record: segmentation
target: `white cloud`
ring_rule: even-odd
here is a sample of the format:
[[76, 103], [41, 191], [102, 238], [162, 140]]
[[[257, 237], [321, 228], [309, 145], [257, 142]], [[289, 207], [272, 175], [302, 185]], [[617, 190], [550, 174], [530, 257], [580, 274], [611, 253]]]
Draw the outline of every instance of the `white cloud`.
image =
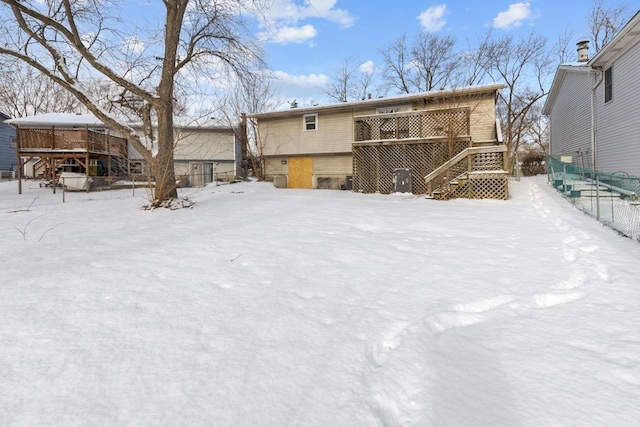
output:
[[301, 43], [314, 38], [317, 34], [316, 29], [311, 25], [308, 24], [301, 27], [293, 27], [285, 26], [277, 29], [272, 32], [264, 32], [258, 35], [260, 38], [266, 41], [283, 44], [296, 43]]
[[282, 21], [290, 23], [295, 23], [301, 20], [309, 18], [319, 18], [328, 20], [339, 24], [345, 27], [352, 26], [355, 20], [348, 11], [341, 9], [335, 9], [336, 0], [306, 0], [304, 5], [296, 4], [296, 0], [273, 0], [269, 9], [265, 13], [264, 18], [268, 21]]
[[443, 28], [447, 21], [443, 18], [446, 11], [446, 4], [440, 4], [442, 5], [434, 6], [429, 8], [418, 16], [420, 22], [425, 31], [430, 32], [434, 32], [439, 30]]
[[308, 17], [317, 17], [326, 19], [338, 23], [343, 26], [346, 27], [352, 26], [355, 20], [348, 11], [341, 9], [334, 9], [337, 0], [308, 0], [308, 6], [303, 9], [303, 16]]
[[518, 27], [522, 25], [522, 21], [534, 18], [534, 15], [531, 10], [529, 2], [521, 2], [519, 3], [511, 4], [507, 10], [499, 13], [493, 20], [493, 28], [506, 29]]
[[[323, 74], [295, 75], [290, 74], [283, 71], [274, 71], [274, 86], [279, 94], [284, 100], [291, 101], [296, 100], [299, 106], [310, 106], [316, 104], [318, 99], [322, 97], [322, 92], [321, 88], [325, 86], [329, 80], [327, 76]], [[283, 104], [277, 108], [288, 108], [288, 104]]]
[[328, 81], [328, 77], [323, 74], [316, 74], [302, 75], [298, 76], [289, 74], [283, 71], [275, 71], [274, 74], [277, 80], [284, 84], [298, 86], [308, 88], [306, 87], [311, 87], [318, 88], [326, 85]]
[[335, 8], [337, 0], [305, 0], [303, 4], [299, 4], [299, 0], [273, 0], [268, 10], [255, 16], [260, 22], [261, 27], [266, 28], [265, 32], [259, 34], [258, 36], [264, 39], [281, 43], [301, 43], [318, 35], [313, 26], [309, 25], [299, 26], [298, 22], [313, 18], [327, 20], [338, 24], [343, 27], [350, 27], [355, 21], [354, 17], [346, 10]]
[[375, 71], [375, 67], [373, 61], [369, 60], [360, 65], [359, 68], [360, 72], [367, 74], [373, 74]]

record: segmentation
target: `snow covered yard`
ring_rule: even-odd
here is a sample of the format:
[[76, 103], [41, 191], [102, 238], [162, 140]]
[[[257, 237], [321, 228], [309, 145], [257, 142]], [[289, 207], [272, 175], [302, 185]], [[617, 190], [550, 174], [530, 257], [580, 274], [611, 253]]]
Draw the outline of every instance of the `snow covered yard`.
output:
[[546, 176], [510, 182], [511, 201], [459, 200], [440, 202], [413, 197], [356, 194], [336, 191], [277, 190], [267, 183], [244, 183], [194, 190], [190, 197], [198, 202], [193, 209], [143, 211], [141, 197], [37, 206], [28, 212], [0, 212], [0, 417], [3, 425], [314, 426], [447, 426], [634, 425], [640, 418], [640, 243], [621, 237], [571, 206], [546, 184]]

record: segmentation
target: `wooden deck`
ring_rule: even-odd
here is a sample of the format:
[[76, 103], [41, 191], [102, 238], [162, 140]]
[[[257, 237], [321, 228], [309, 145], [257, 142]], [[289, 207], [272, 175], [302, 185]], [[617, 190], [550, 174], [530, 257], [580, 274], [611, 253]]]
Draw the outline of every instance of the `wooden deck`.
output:
[[32, 159], [39, 158], [45, 163], [43, 178], [53, 180], [53, 189], [55, 193], [55, 171], [71, 163], [79, 166], [82, 173], [95, 176], [96, 172], [92, 165], [100, 161], [107, 164], [107, 170], [111, 170], [113, 160], [117, 161], [128, 160], [128, 143], [126, 139], [110, 134], [106, 131], [96, 131], [88, 128], [74, 129], [49, 127], [51, 128], [16, 128], [16, 134], [18, 163], [19, 193], [21, 193], [21, 183], [24, 165]]
[[107, 133], [93, 131], [88, 129], [60, 129], [52, 128], [48, 129], [18, 128], [17, 132], [18, 150], [22, 153], [26, 154], [39, 153], [45, 153], [53, 155], [66, 153], [87, 153], [118, 157], [127, 157], [127, 140]]

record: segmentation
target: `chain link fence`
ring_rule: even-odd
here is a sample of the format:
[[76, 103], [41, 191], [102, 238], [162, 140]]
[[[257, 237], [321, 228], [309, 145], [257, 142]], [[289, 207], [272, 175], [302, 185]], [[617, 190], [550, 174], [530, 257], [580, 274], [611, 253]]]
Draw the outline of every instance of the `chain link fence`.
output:
[[[89, 191], [86, 191], [86, 183], [84, 175], [77, 178], [60, 176], [56, 182], [56, 188], [54, 193], [51, 180], [37, 179], [23, 179], [21, 183], [22, 194], [19, 194], [19, 184], [15, 176], [8, 175], [4, 179], [0, 177], [0, 211], [9, 212], [14, 211], [29, 210], [35, 207], [85, 201], [119, 199], [141, 197], [141, 205], [150, 199], [149, 184], [144, 176], [132, 177], [127, 175], [113, 176], [111, 180], [107, 180], [106, 177], [92, 177], [89, 183]], [[188, 188], [196, 188], [225, 183], [234, 182], [235, 178], [228, 173], [217, 174], [205, 173], [198, 174], [191, 172], [188, 176], [176, 175], [176, 185], [179, 196], [183, 192], [188, 192]]]
[[23, 194], [19, 194], [19, 185], [18, 180], [0, 180], [0, 211], [10, 212], [14, 211], [29, 210], [35, 207], [94, 200], [100, 200], [119, 199], [137, 197], [146, 198], [148, 194], [147, 189], [142, 187], [140, 182], [130, 181], [116, 181], [112, 187], [92, 186], [90, 191], [70, 189], [68, 185], [63, 185], [61, 180], [57, 186], [54, 193], [50, 181], [34, 179], [23, 179], [21, 185]]
[[640, 179], [624, 172], [607, 173], [578, 166], [569, 162], [564, 162], [556, 157], [548, 156], [547, 166], [550, 182], [560, 193], [582, 211], [594, 217], [602, 223], [628, 237], [640, 241]]

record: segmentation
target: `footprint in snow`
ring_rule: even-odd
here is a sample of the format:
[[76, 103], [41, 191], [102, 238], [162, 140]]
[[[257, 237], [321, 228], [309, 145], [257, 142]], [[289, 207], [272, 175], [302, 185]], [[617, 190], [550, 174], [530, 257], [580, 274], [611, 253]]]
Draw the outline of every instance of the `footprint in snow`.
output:
[[580, 292], [572, 292], [570, 293], [558, 293], [536, 294], [533, 297], [534, 306], [537, 308], [544, 308], [568, 303], [583, 299], [586, 296]]

